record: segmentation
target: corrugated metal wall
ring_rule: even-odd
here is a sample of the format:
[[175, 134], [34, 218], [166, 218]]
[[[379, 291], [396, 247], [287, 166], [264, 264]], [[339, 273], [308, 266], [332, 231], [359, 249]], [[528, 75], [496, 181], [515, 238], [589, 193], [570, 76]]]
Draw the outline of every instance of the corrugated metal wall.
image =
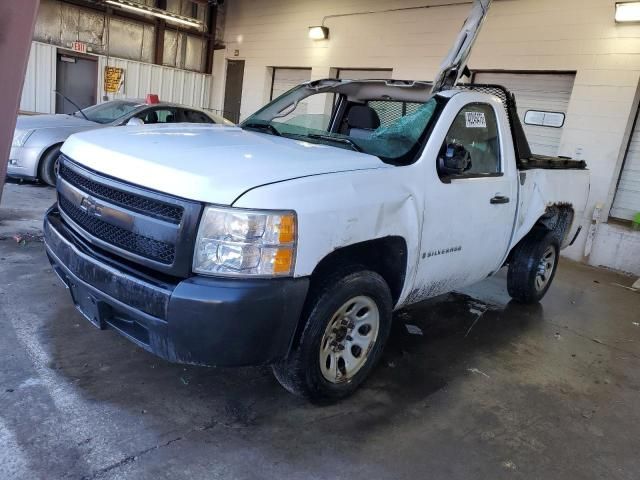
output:
[[55, 87], [56, 71], [56, 47], [46, 44], [36, 42], [32, 42], [28, 65], [23, 86], [20, 108], [21, 110], [30, 112], [51, 113], [55, 112], [55, 95], [54, 91]]
[[[195, 72], [110, 57], [108, 65], [124, 68], [125, 74], [123, 92], [115, 95], [116, 98], [144, 98], [147, 93], [157, 93], [162, 101], [169, 101], [202, 108], [210, 108], [211, 76]], [[21, 101], [20, 109], [27, 112], [55, 113], [55, 88], [57, 47], [33, 41]], [[105, 56], [98, 56], [99, 70], [97, 98], [103, 98], [103, 75], [107, 60]]]
[[[208, 108], [211, 88], [211, 76], [195, 72], [176, 69], [162, 66], [119, 59], [111, 57], [108, 65], [125, 69], [125, 75], [123, 92], [115, 95], [115, 98], [143, 98], [149, 93], [157, 93], [162, 101], [169, 101], [202, 108]], [[99, 88], [102, 88], [104, 69], [106, 65], [106, 57], [99, 57]], [[99, 90], [99, 97], [103, 96], [103, 92]]]

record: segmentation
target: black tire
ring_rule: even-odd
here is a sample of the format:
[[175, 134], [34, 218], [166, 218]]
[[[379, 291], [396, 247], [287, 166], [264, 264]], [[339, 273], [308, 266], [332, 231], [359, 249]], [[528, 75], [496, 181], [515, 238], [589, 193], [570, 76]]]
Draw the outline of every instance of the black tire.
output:
[[[553, 232], [543, 231], [533, 231], [528, 235], [514, 248], [509, 265], [507, 281], [508, 294], [516, 301], [527, 304], [537, 303], [544, 297], [551, 285], [556, 273], [559, 261], [560, 244], [557, 237]], [[544, 262], [546, 267], [541, 267], [543, 258], [549, 255], [552, 250], [554, 259], [552, 268], [548, 269], [548, 262]], [[538, 282], [537, 278], [544, 278], [544, 285]]]
[[[287, 358], [273, 366], [273, 372], [283, 387], [293, 394], [313, 400], [337, 400], [351, 395], [367, 377], [379, 359], [390, 332], [393, 305], [389, 287], [381, 276], [371, 271], [359, 270], [332, 275], [316, 288], [301, 321], [305, 322], [298, 341]], [[321, 342], [338, 311], [353, 299], [364, 297], [373, 301], [377, 307], [379, 316], [379, 325], [374, 343], [368, 348], [362, 365], [351, 378], [342, 380], [338, 383], [333, 383], [327, 380], [322, 372], [320, 364]]]
[[56, 171], [56, 167], [60, 151], [61, 145], [52, 146], [48, 151], [47, 150], [40, 160], [38, 176], [41, 181], [51, 186], [55, 187], [57, 178]]

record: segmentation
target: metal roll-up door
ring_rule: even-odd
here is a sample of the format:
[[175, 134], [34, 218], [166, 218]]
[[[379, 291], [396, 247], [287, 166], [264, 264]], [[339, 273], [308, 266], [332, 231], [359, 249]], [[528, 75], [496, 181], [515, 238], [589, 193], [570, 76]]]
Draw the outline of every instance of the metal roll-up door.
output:
[[373, 70], [353, 69], [338, 69], [337, 78], [342, 79], [356, 80], [377, 79], [392, 79], [392, 69], [377, 69]]
[[569, 73], [530, 74], [526, 73], [488, 72], [477, 72], [474, 78], [474, 83], [483, 84], [495, 84], [502, 85], [515, 94], [518, 107], [518, 112], [533, 153], [554, 156], [558, 155], [563, 129], [565, 117], [567, 112], [575, 80], [575, 74]]
[[626, 155], [621, 174], [620, 179], [611, 213], [613, 217], [626, 220], [632, 220], [640, 211], [640, 122], [637, 118], [635, 125]]
[[311, 69], [305, 68], [273, 68], [273, 79], [270, 99], [273, 100], [294, 87], [311, 79]]

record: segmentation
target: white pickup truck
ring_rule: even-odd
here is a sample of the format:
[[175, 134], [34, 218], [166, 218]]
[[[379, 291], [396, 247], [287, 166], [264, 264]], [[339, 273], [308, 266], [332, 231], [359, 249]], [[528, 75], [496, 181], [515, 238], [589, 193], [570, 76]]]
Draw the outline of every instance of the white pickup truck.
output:
[[589, 190], [589, 174], [584, 162], [535, 156], [528, 149], [512, 96], [501, 87], [450, 84], [379, 80], [357, 81], [326, 79], [303, 84], [270, 103], [239, 126], [177, 125], [112, 128], [73, 135], [62, 147], [57, 188], [58, 201], [45, 218], [46, 249], [54, 269], [68, 287], [80, 312], [97, 326], [113, 328], [142, 347], [170, 361], [216, 366], [272, 365], [277, 378], [289, 391], [312, 398], [339, 398], [351, 394], [376, 365], [389, 333], [394, 310], [480, 281], [508, 265], [508, 292], [519, 302], [536, 302], [545, 295], [554, 277], [561, 249], [575, 240]]

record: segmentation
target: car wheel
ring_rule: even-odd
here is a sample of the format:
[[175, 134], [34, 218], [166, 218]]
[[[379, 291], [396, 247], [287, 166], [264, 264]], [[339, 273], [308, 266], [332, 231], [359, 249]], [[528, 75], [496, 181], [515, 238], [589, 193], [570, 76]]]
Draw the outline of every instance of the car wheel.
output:
[[369, 271], [361, 271], [329, 277], [313, 296], [304, 318], [305, 323], [298, 342], [286, 359], [273, 366], [274, 373], [279, 382], [292, 393], [314, 400], [336, 400], [352, 394], [364, 380], [378, 361], [389, 334], [392, 314], [392, 299], [388, 285], [379, 274]]
[[516, 301], [529, 304], [538, 302], [545, 296], [553, 281], [558, 267], [560, 247], [557, 237], [553, 232], [533, 232], [523, 239], [515, 248], [512, 254], [508, 271], [507, 285], [509, 295]]
[[60, 151], [61, 145], [56, 145], [48, 150], [41, 159], [39, 166], [39, 179], [43, 182], [55, 188], [57, 176], [57, 169], [58, 159], [60, 155]]

